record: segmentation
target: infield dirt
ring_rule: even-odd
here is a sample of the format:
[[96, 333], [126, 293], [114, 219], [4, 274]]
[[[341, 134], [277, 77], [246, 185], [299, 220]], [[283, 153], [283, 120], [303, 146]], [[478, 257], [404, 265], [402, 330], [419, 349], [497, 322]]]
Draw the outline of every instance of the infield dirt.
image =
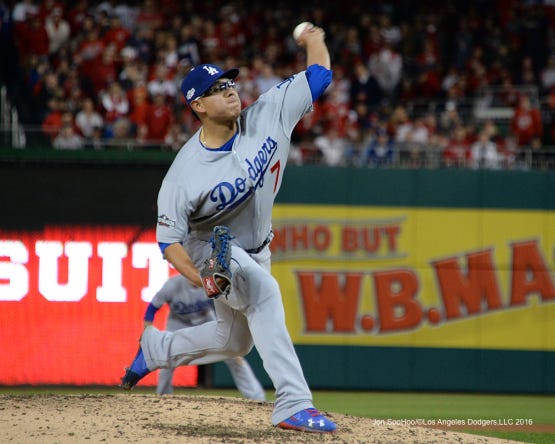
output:
[[113, 395], [61, 395], [51, 394], [29, 395], [0, 395], [0, 428], [3, 442], [22, 444], [141, 443], [157, 444], [198, 443], [274, 444], [293, 443], [314, 444], [319, 443], [350, 444], [368, 443], [423, 444], [463, 443], [496, 444], [516, 442], [457, 432], [420, 427], [383, 425], [374, 420], [329, 412], [324, 412], [338, 424], [338, 432], [328, 435], [282, 430], [271, 426], [270, 419], [272, 404], [233, 398], [176, 395], [160, 397], [155, 395], [126, 393]]

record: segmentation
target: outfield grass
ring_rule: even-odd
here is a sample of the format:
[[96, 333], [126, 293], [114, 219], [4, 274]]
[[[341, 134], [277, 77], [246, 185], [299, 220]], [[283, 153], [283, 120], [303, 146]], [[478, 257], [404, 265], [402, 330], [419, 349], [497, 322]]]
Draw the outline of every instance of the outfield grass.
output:
[[[435, 393], [375, 392], [366, 391], [360, 392], [338, 391], [313, 391], [314, 403], [321, 410], [357, 416], [387, 420], [391, 419], [464, 420], [511, 420], [515, 422], [517, 418], [531, 420], [534, 424], [555, 425], [555, 396]], [[555, 444], [555, 433], [538, 433], [525, 430], [510, 430], [507, 426], [507, 430], [464, 430], [471, 433], [537, 444]], [[11, 394], [54, 393], [58, 394], [77, 393], [121, 393], [120, 389], [101, 387], [54, 387], [0, 387], [0, 394]], [[241, 397], [240, 392], [232, 389], [181, 389], [177, 388], [175, 394]], [[154, 388], [139, 387], [134, 389], [134, 393], [154, 393]], [[273, 401], [273, 392], [267, 391], [268, 401]]]
[[[555, 396], [474, 394], [430, 393], [354, 392], [335, 392], [319, 391], [314, 393], [314, 400], [318, 408], [335, 412], [380, 419], [402, 419], [465, 420], [472, 419], [495, 420], [515, 423], [517, 418], [531, 421], [535, 424], [544, 424], [555, 425]], [[472, 433], [537, 444], [555, 444], [555, 433], [528, 432], [523, 426], [522, 431], [510, 430], [505, 431], [479, 430], [464, 430]]]

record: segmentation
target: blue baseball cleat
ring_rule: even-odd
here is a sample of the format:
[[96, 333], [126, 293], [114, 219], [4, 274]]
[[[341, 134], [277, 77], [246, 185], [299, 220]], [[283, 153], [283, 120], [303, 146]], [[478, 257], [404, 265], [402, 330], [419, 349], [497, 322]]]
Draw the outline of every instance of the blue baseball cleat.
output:
[[315, 408], [311, 408], [302, 410], [289, 418], [279, 423], [278, 427], [286, 429], [291, 429], [301, 431], [324, 433], [332, 433], [336, 431], [336, 424], [324, 416]]
[[130, 367], [125, 369], [126, 371], [125, 375], [121, 378], [121, 382], [120, 386], [125, 390], [131, 390], [143, 377], [147, 375], [150, 371], [146, 365], [143, 353], [140, 347]]

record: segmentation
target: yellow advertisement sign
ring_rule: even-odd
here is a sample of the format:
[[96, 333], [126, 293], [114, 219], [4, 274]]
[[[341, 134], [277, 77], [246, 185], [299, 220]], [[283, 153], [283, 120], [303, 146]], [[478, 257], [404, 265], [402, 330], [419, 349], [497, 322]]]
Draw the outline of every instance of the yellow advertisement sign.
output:
[[280, 283], [289, 329], [294, 342], [300, 344], [433, 347], [535, 350], [555, 350], [555, 213], [547, 211], [402, 208], [278, 205], [274, 208], [272, 252], [272, 273]]

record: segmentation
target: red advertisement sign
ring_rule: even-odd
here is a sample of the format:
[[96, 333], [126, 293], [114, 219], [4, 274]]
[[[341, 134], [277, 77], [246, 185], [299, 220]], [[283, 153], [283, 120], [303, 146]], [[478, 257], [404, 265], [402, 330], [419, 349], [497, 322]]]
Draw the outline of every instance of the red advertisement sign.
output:
[[[44, 384], [95, 385], [117, 385], [135, 353], [143, 326], [143, 315], [149, 301], [170, 275], [176, 273], [163, 258], [156, 242], [154, 230], [137, 227], [49, 227], [39, 232], [12, 232], [0, 231], [0, 347], [3, 356], [0, 360], [0, 385]], [[190, 366], [177, 369], [174, 380], [174, 386], [197, 386], [197, 367]], [[165, 307], [156, 314], [155, 325], [159, 328], [164, 328], [167, 311]], [[140, 385], [154, 386], [157, 381], [157, 371], [140, 381]]]

